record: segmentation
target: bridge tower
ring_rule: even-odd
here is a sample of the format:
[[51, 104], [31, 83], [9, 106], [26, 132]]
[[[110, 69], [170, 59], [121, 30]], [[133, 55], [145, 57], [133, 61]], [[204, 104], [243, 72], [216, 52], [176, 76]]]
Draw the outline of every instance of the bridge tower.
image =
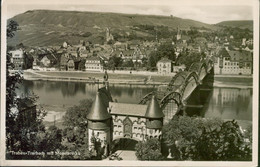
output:
[[164, 115], [161, 108], [160, 107], [156, 97], [154, 96], [153, 96], [150, 103], [149, 103], [145, 114], [146, 120], [146, 132], [147, 138], [156, 138], [161, 139], [162, 132], [163, 120]]
[[111, 116], [108, 112], [107, 107], [108, 107], [107, 103], [103, 101], [102, 94], [99, 89], [96, 95], [96, 97], [93, 103], [90, 111], [88, 115], [87, 114], [88, 126], [88, 138], [89, 150], [94, 150], [95, 146], [97, 143], [101, 145], [101, 150], [104, 150], [100, 153], [96, 153], [106, 156], [109, 154], [110, 148], [110, 144], [112, 139], [111, 132]]

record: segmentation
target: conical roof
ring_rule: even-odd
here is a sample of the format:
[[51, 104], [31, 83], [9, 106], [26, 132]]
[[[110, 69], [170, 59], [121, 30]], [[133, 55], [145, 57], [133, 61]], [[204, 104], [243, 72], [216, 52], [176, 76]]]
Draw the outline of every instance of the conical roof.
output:
[[96, 95], [96, 98], [92, 105], [91, 109], [88, 115], [87, 114], [87, 119], [91, 120], [102, 121], [100, 120], [105, 120], [112, 117], [111, 116], [108, 112], [107, 109], [108, 106], [106, 106], [102, 99], [101, 93], [98, 91]]
[[148, 118], [160, 118], [164, 117], [164, 115], [155, 96], [153, 96], [150, 103], [149, 104], [147, 108], [145, 116]]

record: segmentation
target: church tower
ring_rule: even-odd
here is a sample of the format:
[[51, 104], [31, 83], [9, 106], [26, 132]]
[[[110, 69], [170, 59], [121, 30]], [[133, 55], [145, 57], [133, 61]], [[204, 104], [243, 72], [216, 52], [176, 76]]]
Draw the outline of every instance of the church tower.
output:
[[176, 39], [177, 41], [181, 39], [181, 30], [179, 29], [179, 25], [177, 28], [177, 32]]
[[146, 134], [148, 138], [156, 138], [161, 139], [162, 132], [163, 120], [164, 115], [160, 107], [156, 97], [154, 96], [153, 96], [150, 103], [149, 103], [145, 114], [146, 120]]
[[96, 95], [96, 97], [93, 103], [90, 111], [88, 115], [87, 114], [88, 126], [88, 136], [89, 150], [95, 150], [95, 148], [97, 144], [101, 146], [101, 149], [97, 149], [101, 151], [103, 152], [97, 152], [97, 154], [106, 156], [109, 154], [111, 139], [112, 141], [111, 130], [111, 116], [108, 112], [107, 107], [108, 109], [108, 102], [104, 101], [105, 100], [103, 97], [103, 93], [99, 90]]
[[114, 38], [112, 34], [111, 33], [109, 28], [106, 28], [106, 42], [109, 42], [110, 40], [114, 40]]

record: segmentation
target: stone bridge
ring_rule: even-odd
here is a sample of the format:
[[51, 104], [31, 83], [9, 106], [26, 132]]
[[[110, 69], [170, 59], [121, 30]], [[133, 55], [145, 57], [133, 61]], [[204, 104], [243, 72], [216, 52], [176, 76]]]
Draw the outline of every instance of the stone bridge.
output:
[[165, 114], [165, 118], [164, 119], [166, 123], [167, 121], [171, 119], [173, 115], [177, 114], [181, 111], [185, 112], [185, 108], [190, 107], [202, 107], [200, 106], [189, 106], [187, 103], [191, 95], [195, 90], [198, 87], [200, 87], [204, 90], [209, 90], [209, 88], [204, 83], [205, 77], [206, 79], [208, 75], [214, 76], [210, 74], [213, 70], [213, 67], [214, 63], [211, 59], [207, 59], [205, 60], [201, 60], [203, 61], [193, 63], [187, 71], [183, 71], [178, 73], [173, 77], [168, 85], [169, 86], [159, 87], [157, 91], [148, 93], [148, 94], [143, 97], [139, 103], [140, 104], [146, 104], [151, 99], [154, 94], [160, 102], [160, 106]]

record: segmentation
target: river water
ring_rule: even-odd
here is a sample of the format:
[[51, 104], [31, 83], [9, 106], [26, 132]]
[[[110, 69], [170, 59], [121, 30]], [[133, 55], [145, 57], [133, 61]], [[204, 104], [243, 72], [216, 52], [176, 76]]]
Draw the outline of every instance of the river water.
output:
[[[19, 96], [23, 96], [29, 93], [33, 92], [39, 96], [38, 103], [45, 108], [44, 109], [48, 111], [48, 115], [46, 116], [45, 121], [51, 122], [52, 121], [61, 119], [67, 109], [72, 106], [79, 104], [79, 101], [85, 99], [90, 98], [94, 99], [97, 89], [103, 85], [90, 84], [81, 82], [74, 82], [52, 81], [33, 81], [25, 80], [20, 86], [17, 92]], [[214, 87], [212, 92], [209, 96], [208, 102], [204, 108], [202, 116], [208, 118], [217, 117], [228, 120], [233, 119], [238, 120], [243, 123], [244, 122], [250, 123], [252, 120], [252, 88], [234, 88]], [[157, 89], [157, 86], [135, 85], [110, 85], [110, 88], [112, 96], [115, 101], [126, 103], [138, 103], [143, 96], [152, 91]]]

